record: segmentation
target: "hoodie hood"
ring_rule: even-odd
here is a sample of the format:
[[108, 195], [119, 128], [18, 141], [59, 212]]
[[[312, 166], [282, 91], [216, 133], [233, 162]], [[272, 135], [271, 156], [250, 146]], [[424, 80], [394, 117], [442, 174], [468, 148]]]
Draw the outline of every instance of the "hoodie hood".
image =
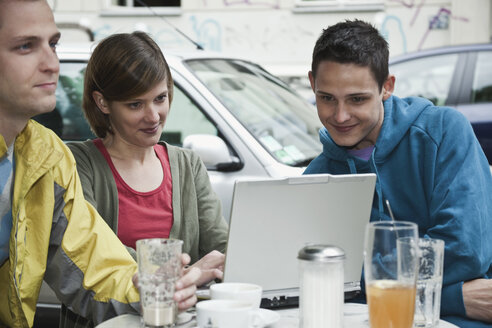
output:
[[[382, 164], [405, 138], [410, 134], [410, 129], [416, 122], [425, 109], [434, 105], [426, 99], [413, 97], [402, 99], [395, 96], [391, 96], [383, 103], [384, 107], [384, 115], [383, 124], [370, 159], [366, 161], [350, 154], [342, 147], [338, 146], [333, 140], [325, 127], [320, 130], [320, 139], [323, 145], [323, 155], [327, 160], [323, 165], [323, 161], [313, 161], [304, 173], [312, 171], [329, 172], [337, 174], [375, 173], [378, 177], [376, 182], [375, 189], [376, 196], [374, 199], [373, 211], [371, 217], [381, 220], [390, 220], [389, 216], [385, 212], [383, 201], [385, 198], [383, 194], [383, 188], [377, 164]], [[402, 164], [403, 169], [407, 154], [403, 158], [397, 161]], [[326, 169], [331, 166], [331, 170]]]
[[[374, 161], [379, 162], [383, 161], [401, 141], [405, 136], [412, 125], [426, 108], [434, 105], [429, 101], [422, 98], [411, 97], [402, 99], [395, 96], [390, 96], [387, 100], [383, 102], [384, 108], [384, 116], [382, 128], [376, 142], [375, 149], [373, 153]], [[322, 128], [319, 133], [320, 135], [320, 140], [323, 145], [323, 154], [329, 158], [340, 161], [347, 161], [351, 159], [357, 162], [359, 160], [348, 154], [344, 148], [337, 145], [335, 143], [329, 134], [327, 128]]]

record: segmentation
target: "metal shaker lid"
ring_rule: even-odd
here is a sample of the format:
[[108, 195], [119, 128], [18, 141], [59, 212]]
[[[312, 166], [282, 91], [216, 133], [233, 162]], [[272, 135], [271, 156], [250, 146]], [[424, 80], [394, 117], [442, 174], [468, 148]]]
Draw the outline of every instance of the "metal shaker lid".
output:
[[315, 245], [310, 245], [306, 246], [299, 251], [298, 255], [298, 259], [310, 261], [327, 262], [336, 261], [340, 261], [345, 259], [345, 254], [344, 250], [336, 246], [332, 245], [319, 245], [313, 244]]

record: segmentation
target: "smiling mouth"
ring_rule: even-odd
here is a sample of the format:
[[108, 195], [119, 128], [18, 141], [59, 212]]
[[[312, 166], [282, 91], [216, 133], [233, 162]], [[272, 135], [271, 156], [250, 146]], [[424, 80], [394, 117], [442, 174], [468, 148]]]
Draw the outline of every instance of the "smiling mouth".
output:
[[356, 125], [344, 126], [334, 126], [336, 125], [332, 126], [339, 132], [344, 133], [348, 132], [355, 128]]
[[142, 129], [140, 130], [143, 131], [145, 133], [149, 134], [153, 134], [157, 132], [159, 128], [159, 125], [156, 126], [152, 128]]

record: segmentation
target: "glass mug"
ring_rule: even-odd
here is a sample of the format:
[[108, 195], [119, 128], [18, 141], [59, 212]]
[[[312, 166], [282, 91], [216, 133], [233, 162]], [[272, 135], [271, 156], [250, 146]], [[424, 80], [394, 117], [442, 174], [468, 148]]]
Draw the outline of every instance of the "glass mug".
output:
[[367, 299], [369, 310], [369, 320], [371, 328], [411, 328], [413, 324], [415, 304], [416, 286], [416, 281], [418, 273], [418, 236], [417, 225], [411, 222], [397, 221], [384, 221], [382, 222], [370, 222], [366, 228], [364, 250], [364, 270]]
[[183, 241], [174, 239], [152, 238], [150, 239], [141, 239], [136, 242], [138, 268], [139, 288], [142, 312], [142, 327], [162, 328], [173, 327], [177, 320], [178, 311], [177, 304], [174, 300], [175, 283], [180, 278], [182, 273], [181, 254]]

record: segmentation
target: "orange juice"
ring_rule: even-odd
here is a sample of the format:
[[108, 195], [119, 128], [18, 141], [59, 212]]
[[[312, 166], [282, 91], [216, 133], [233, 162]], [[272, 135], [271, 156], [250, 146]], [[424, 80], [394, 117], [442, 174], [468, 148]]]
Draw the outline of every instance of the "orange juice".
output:
[[367, 285], [367, 295], [369, 311], [370, 328], [411, 328], [413, 324], [415, 301], [416, 290], [415, 286], [403, 285], [397, 281], [385, 280], [373, 281], [368, 287]]

